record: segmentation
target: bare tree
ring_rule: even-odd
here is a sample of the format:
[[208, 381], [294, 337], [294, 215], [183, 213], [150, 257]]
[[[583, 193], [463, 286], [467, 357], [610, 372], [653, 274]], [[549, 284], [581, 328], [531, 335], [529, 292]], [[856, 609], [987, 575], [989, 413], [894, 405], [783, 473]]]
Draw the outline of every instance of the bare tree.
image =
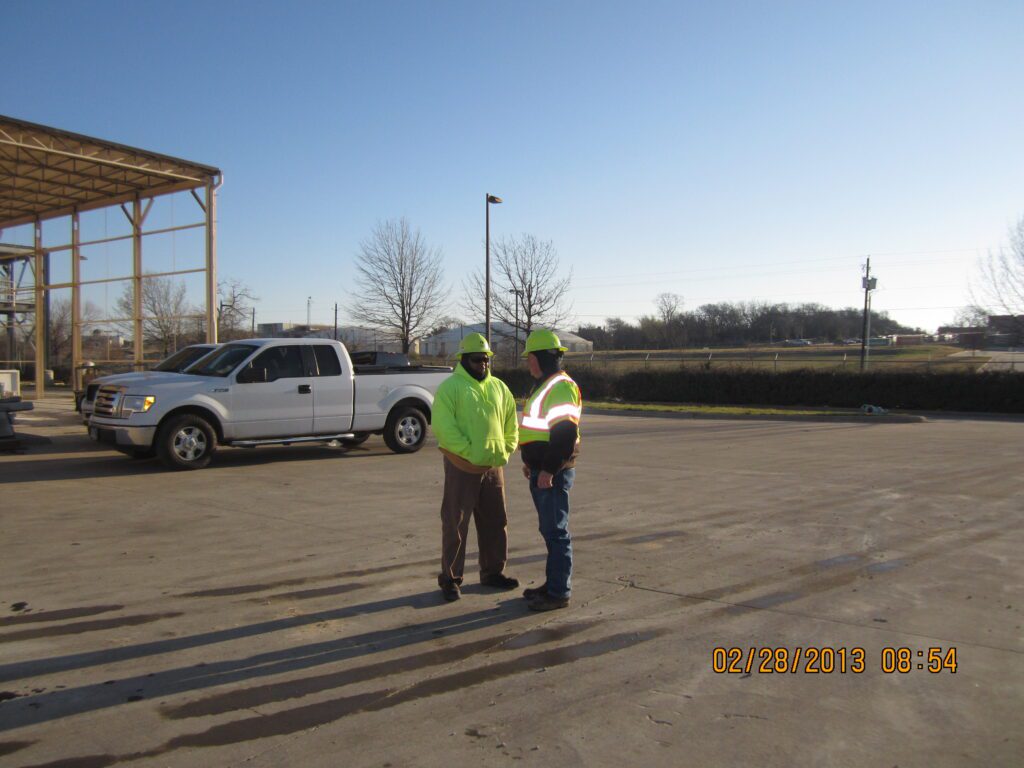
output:
[[440, 334], [465, 325], [464, 321], [457, 317], [453, 316], [444, 316], [438, 318], [426, 336], [432, 336]]
[[988, 322], [988, 317], [990, 313], [987, 309], [976, 305], [969, 305], [957, 310], [953, 320], [953, 325], [959, 327], [986, 327]]
[[[70, 365], [72, 353], [74, 332], [71, 300], [66, 298], [58, 298], [50, 304], [48, 315], [48, 336], [47, 341], [49, 352], [49, 364], [54, 367]], [[91, 323], [101, 316], [101, 312], [97, 306], [88, 300], [81, 308], [81, 325]]]
[[228, 279], [218, 284], [218, 303], [217, 316], [218, 340], [227, 341], [250, 336], [253, 313], [253, 306], [258, 299], [247, 285], [235, 279]]
[[412, 231], [407, 220], [403, 218], [379, 223], [368, 240], [364, 241], [356, 258], [357, 286], [354, 302], [349, 308], [349, 314], [359, 322], [378, 328], [401, 342], [403, 352], [408, 352], [411, 344], [428, 332], [441, 309], [445, 298], [440, 250], [429, 248], [418, 230]]
[[1007, 314], [1024, 316], [1024, 216], [1009, 230], [1009, 246], [990, 253], [982, 263], [979, 289], [981, 300], [976, 302]]
[[[142, 302], [143, 332], [145, 341], [158, 345], [163, 357], [178, 349], [179, 344], [189, 341], [191, 335], [188, 331], [192, 325], [188, 322], [198, 311], [187, 303], [185, 284], [166, 277], [152, 277], [142, 279]], [[134, 315], [134, 300], [132, 283], [126, 283], [121, 295], [116, 302], [116, 308], [122, 319], [117, 323], [129, 334], [134, 334], [134, 325], [131, 319]]]
[[658, 312], [658, 316], [662, 326], [661, 331], [666, 348], [676, 347], [676, 341], [680, 335], [681, 327], [681, 311], [684, 299], [678, 294], [669, 292], [663, 292], [658, 295], [655, 302]]
[[673, 321], [678, 315], [682, 306], [683, 301], [681, 296], [675, 293], [667, 292], [659, 293], [655, 301], [660, 320], [667, 325]]
[[[552, 242], [538, 240], [534, 235], [524, 234], [519, 237], [504, 238], [492, 244], [492, 253], [496, 269], [492, 270], [491, 306], [493, 319], [515, 326], [526, 335], [535, 327], [563, 328], [572, 316], [572, 308], [566, 296], [571, 284], [571, 270], [565, 277], [559, 274], [559, 258]], [[465, 287], [465, 310], [472, 315], [483, 318], [485, 311], [485, 278], [481, 271], [470, 274]]]

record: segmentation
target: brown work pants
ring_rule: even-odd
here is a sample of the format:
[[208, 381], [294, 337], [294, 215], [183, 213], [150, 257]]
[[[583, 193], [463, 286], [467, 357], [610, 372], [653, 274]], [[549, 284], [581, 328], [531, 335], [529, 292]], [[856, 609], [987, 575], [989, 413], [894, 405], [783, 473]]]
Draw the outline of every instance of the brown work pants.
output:
[[445, 483], [441, 510], [442, 532], [442, 547], [441, 570], [438, 581], [441, 586], [451, 583], [462, 584], [469, 520], [473, 516], [477, 533], [481, 578], [502, 573], [507, 562], [507, 522], [503, 468], [493, 468], [482, 474], [469, 473], [459, 469], [445, 457], [444, 462]]

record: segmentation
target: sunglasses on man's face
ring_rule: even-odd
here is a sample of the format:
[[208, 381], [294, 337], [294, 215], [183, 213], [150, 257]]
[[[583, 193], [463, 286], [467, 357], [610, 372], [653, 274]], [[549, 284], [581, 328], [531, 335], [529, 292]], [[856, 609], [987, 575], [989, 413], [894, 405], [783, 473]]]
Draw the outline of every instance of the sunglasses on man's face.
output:
[[474, 364], [478, 365], [485, 364], [489, 362], [489, 357], [485, 355], [473, 355], [468, 357], [469, 361]]

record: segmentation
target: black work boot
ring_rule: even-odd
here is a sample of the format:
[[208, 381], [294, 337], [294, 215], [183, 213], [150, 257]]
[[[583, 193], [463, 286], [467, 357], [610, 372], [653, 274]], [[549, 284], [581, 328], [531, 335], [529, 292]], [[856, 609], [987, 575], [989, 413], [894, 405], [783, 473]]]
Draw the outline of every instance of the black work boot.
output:
[[538, 587], [528, 588], [524, 589], [523, 596], [526, 600], [531, 600], [536, 597], [547, 594], [547, 585], [546, 582]]
[[536, 611], [548, 611], [569, 607], [569, 597], [555, 597], [545, 593], [544, 594], [535, 596], [528, 604], [528, 609]]
[[449, 602], [452, 602], [460, 599], [461, 593], [459, 585], [453, 582], [449, 582], [440, 586], [444, 599]]
[[503, 573], [499, 573], [486, 576], [481, 576], [480, 583], [484, 586], [507, 590], [517, 588], [520, 582], [516, 578], [508, 576]]

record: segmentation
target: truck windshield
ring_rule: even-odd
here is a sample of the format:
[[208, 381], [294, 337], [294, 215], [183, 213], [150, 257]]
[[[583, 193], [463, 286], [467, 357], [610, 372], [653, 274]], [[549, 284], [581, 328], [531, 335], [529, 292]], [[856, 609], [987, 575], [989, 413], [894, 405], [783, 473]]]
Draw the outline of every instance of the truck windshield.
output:
[[180, 350], [162, 361], [153, 368], [154, 371], [171, 372], [181, 372], [210, 352], [215, 347], [209, 346], [190, 346]]
[[227, 344], [201, 360], [186, 372], [191, 375], [222, 377], [226, 377], [242, 362], [258, 349], [258, 345], [246, 344]]

